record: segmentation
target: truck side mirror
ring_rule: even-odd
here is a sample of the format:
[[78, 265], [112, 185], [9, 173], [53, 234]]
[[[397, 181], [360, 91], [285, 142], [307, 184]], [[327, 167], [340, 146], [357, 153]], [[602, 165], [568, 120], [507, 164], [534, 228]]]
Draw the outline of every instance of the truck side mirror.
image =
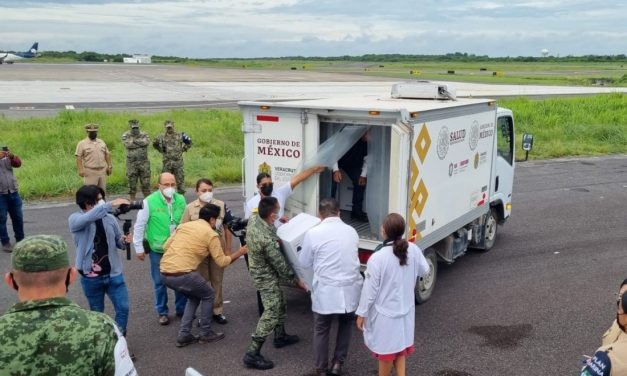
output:
[[525, 161], [529, 160], [528, 159], [528, 155], [529, 151], [531, 151], [533, 147], [534, 138], [532, 134], [528, 134], [524, 133], [522, 137], [522, 148], [526, 153]]

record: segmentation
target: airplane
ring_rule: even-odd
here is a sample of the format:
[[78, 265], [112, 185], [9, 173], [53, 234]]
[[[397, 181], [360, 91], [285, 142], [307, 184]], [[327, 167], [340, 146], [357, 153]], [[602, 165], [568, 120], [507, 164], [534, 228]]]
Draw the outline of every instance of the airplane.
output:
[[40, 55], [37, 54], [38, 48], [38, 42], [35, 42], [28, 51], [24, 52], [20, 52], [12, 53], [8, 52], [4, 53], [0, 53], [0, 64], [6, 63], [7, 64], [11, 64], [15, 61], [23, 59], [35, 58]]

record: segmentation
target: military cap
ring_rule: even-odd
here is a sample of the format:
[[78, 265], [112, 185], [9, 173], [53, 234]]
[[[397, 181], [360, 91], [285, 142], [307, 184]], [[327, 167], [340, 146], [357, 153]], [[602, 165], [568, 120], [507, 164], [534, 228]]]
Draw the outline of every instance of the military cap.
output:
[[39, 272], [55, 270], [70, 266], [67, 245], [61, 237], [56, 235], [37, 235], [26, 237], [15, 245], [12, 255], [12, 269], [27, 272]]
[[98, 124], [90, 123], [85, 125], [85, 130], [88, 131], [97, 131], [99, 126]]
[[139, 128], [139, 121], [135, 119], [131, 119], [133, 120], [129, 120], [128, 123], [131, 128]]
[[170, 120], [167, 120], [164, 122], [164, 126], [167, 127], [172, 127], [174, 126], [174, 122]]

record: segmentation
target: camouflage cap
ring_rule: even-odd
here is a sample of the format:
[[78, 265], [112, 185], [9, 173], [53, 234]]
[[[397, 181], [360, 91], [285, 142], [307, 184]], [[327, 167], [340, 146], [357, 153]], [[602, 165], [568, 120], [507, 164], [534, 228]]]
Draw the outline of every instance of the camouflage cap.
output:
[[174, 126], [174, 122], [170, 120], [167, 120], [164, 122], [164, 126], [167, 127], [172, 127]]
[[70, 266], [67, 245], [61, 237], [56, 235], [37, 235], [26, 237], [15, 245], [12, 255], [12, 269], [27, 272], [39, 272], [55, 270], [68, 267]]
[[98, 124], [90, 123], [85, 125], [85, 130], [88, 131], [97, 131], [99, 127], [99, 125]]
[[135, 119], [132, 119], [128, 121], [129, 126], [132, 128], [139, 128], [139, 121]]

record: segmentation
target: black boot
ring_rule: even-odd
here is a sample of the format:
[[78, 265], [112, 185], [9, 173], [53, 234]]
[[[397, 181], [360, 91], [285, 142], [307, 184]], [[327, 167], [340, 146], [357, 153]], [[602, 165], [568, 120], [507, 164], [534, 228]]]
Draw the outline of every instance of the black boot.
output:
[[250, 344], [247, 349], [247, 350], [243, 359], [244, 364], [248, 367], [260, 370], [265, 370], [273, 368], [273, 362], [264, 358], [260, 353], [260, 350], [265, 340], [265, 337], [259, 337], [253, 336]]
[[286, 333], [283, 325], [280, 325], [275, 328], [274, 335], [274, 339], [273, 344], [275, 348], [280, 348], [294, 344], [299, 342], [299, 337], [296, 335], [290, 335]]

